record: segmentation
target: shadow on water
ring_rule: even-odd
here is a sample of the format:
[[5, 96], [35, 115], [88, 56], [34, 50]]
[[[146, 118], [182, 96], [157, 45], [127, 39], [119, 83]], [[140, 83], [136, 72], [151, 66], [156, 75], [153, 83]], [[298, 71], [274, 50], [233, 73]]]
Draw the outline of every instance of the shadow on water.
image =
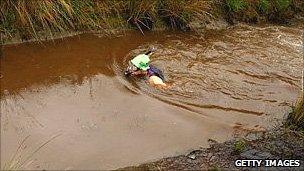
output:
[[[63, 134], [58, 140], [36, 154], [32, 164], [27, 165], [27, 169], [112, 169], [177, 154], [199, 146], [206, 146], [209, 137], [223, 142], [231, 136], [235, 128], [246, 127], [267, 127], [274, 120], [283, 116], [295, 100], [300, 89], [302, 57], [301, 52], [303, 44], [299, 27], [291, 28], [274, 26], [256, 27], [239, 25], [229, 29], [216, 32], [207, 30], [203, 33], [158, 32], [148, 33], [144, 36], [137, 32], [127, 32], [126, 35], [114, 38], [106, 38], [98, 35], [88, 34], [42, 43], [28, 43], [4, 46], [1, 62], [1, 125], [1, 162], [8, 161], [21, 140], [29, 134], [32, 138], [27, 142], [29, 146], [59, 131]], [[158, 49], [151, 59], [151, 63], [162, 69], [170, 88], [166, 90], [160, 90], [149, 86], [143, 78], [126, 79], [123, 75], [123, 71], [132, 56], [144, 52], [149, 46], [154, 46]]]

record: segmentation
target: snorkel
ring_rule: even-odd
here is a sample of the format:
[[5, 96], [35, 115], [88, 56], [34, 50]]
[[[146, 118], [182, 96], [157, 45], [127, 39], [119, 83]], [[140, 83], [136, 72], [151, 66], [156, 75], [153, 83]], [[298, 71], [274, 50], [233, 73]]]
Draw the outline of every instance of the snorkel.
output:
[[154, 47], [150, 48], [145, 54], [146, 55], [152, 55], [150, 54], [156, 51], [156, 48]]

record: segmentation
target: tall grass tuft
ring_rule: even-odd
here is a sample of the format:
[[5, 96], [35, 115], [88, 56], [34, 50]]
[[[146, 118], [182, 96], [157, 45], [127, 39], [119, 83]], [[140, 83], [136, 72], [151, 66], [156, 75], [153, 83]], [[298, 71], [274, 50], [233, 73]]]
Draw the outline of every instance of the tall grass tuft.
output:
[[224, 0], [226, 5], [225, 5], [228, 17], [228, 20], [235, 20], [249, 22], [253, 22], [255, 23], [261, 21], [269, 21], [279, 23], [286, 23], [289, 19], [293, 19], [297, 14], [304, 15], [304, 1], [300, 0]]
[[122, 15], [125, 19], [132, 27], [138, 28], [143, 34], [143, 30], [151, 30], [153, 26], [153, 22], [156, 20], [157, 14], [157, 1], [155, 0], [148, 1], [146, 0], [125, 0], [127, 1], [122, 1], [120, 2], [124, 5], [123, 6], [121, 13]]
[[200, 20], [202, 20], [206, 15], [210, 9], [210, 5], [211, 5], [210, 1], [206, 0], [179, 0], [173, 1], [163, 0], [159, 0], [159, 12], [160, 16], [170, 28], [178, 28], [184, 30], [188, 28], [189, 26], [188, 24], [195, 19]]
[[1, 11], [1, 20], [0, 29], [6, 39], [18, 36], [22, 39], [39, 38], [39, 32], [42, 31], [46, 32], [52, 37], [54, 33], [74, 31], [93, 31], [91, 30], [107, 31], [116, 28], [124, 28], [131, 27], [139, 29], [143, 33], [144, 30], [151, 30], [156, 22], [159, 20], [173, 27], [180, 28], [181, 23], [186, 26], [191, 20], [192, 16], [204, 13], [204, 5], [206, 5], [209, 0], [84, 0], [1, 0], [0, 13]]
[[287, 121], [287, 125], [290, 126], [295, 129], [299, 129], [304, 131], [304, 94], [302, 94], [302, 95], [299, 99], [296, 104], [293, 108], [292, 112], [288, 115]]
[[[129, 28], [134, 28], [140, 30], [143, 34], [145, 30], [150, 30], [158, 26], [185, 30], [191, 27], [191, 21], [197, 21], [208, 20], [214, 16], [210, 14], [214, 12], [218, 14], [225, 15], [224, 18], [231, 18], [242, 21], [257, 21], [258, 15], [266, 15], [268, 19], [280, 20], [286, 17], [292, 18], [296, 12], [304, 12], [303, 0], [202, 0], [1, 0], [0, 7], [0, 30], [4, 40], [19, 37], [26, 40], [27, 39], [45, 37], [45, 33], [52, 38], [55, 33], [62, 33], [80, 31], [90, 31], [95, 30], [109, 32], [114, 29]], [[217, 12], [222, 9], [224, 13]]]

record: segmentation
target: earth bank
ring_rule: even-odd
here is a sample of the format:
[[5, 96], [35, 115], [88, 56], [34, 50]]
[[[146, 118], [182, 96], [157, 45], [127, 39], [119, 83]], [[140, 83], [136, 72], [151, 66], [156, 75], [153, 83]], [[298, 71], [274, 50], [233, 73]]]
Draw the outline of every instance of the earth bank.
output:
[[[209, 140], [210, 146], [209, 148], [197, 149], [187, 154], [174, 157], [165, 158], [160, 160], [132, 167], [124, 168], [120, 170], [303, 170], [304, 166], [304, 136], [303, 132], [294, 131], [282, 127], [278, 127], [270, 131], [264, 132], [248, 133], [246, 136], [222, 143], [218, 143], [212, 140]], [[271, 159], [294, 160], [300, 160], [300, 167], [265, 167], [262, 163], [262, 167], [235, 167], [235, 160], [243, 159], [247, 160], [254, 159]]]

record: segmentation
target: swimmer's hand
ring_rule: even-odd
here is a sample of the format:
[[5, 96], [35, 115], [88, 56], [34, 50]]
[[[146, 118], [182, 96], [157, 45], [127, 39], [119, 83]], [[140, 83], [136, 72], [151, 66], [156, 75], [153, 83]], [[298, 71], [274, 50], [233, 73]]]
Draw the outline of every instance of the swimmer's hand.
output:
[[125, 71], [124, 74], [127, 78], [129, 76], [133, 73], [126, 71]]

